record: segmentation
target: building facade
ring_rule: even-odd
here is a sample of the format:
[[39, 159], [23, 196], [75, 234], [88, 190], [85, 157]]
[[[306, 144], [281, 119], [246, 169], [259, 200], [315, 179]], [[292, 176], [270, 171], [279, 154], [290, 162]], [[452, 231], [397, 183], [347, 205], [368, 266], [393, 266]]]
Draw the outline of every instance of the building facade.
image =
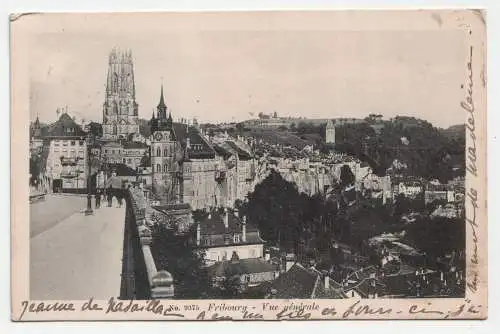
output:
[[264, 240], [261, 239], [259, 231], [254, 225], [247, 224], [246, 217], [239, 217], [238, 212], [225, 209], [210, 210], [207, 217], [202, 218], [197, 224], [197, 229], [196, 242], [197, 246], [205, 250], [205, 260], [208, 265], [223, 261], [229, 261], [234, 253], [240, 260], [249, 259], [264, 258]]
[[125, 52], [116, 51], [114, 48], [109, 55], [105, 102], [103, 105], [103, 137], [110, 139], [128, 138], [130, 134], [139, 133], [138, 110], [138, 105], [135, 99], [135, 86], [132, 54], [131, 51]]
[[68, 191], [76, 189], [85, 189], [87, 186], [88, 162], [86, 138], [86, 134], [81, 128], [66, 112], [60, 116], [59, 120], [50, 126], [48, 134], [45, 138], [49, 149], [46, 164], [46, 174], [51, 179], [53, 191]]

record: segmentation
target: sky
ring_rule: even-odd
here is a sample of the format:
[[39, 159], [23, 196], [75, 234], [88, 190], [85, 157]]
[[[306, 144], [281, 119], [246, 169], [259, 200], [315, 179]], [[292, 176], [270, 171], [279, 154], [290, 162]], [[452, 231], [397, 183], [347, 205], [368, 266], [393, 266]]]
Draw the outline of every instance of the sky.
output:
[[196, 117], [200, 122], [239, 121], [256, 117], [259, 112], [270, 114], [276, 111], [280, 116], [315, 118], [353, 117], [362, 119], [371, 113], [382, 114], [385, 119], [399, 115], [412, 116], [424, 119], [440, 127], [463, 123], [465, 116], [459, 104], [465, 93], [461, 85], [465, 83], [466, 51], [463, 32], [451, 29], [438, 29], [441, 24], [428, 23], [431, 28], [404, 27], [404, 19], [397, 25], [387, 25], [382, 17], [370, 17], [373, 26], [352, 23], [370, 21], [345, 16], [307, 15], [288, 17], [265, 14], [249, 16], [234, 13], [202, 15], [178, 14], [149, 16], [48, 16], [33, 23], [33, 37], [29, 49], [30, 87], [30, 120], [38, 116], [42, 122], [51, 122], [57, 119], [56, 109], [67, 105], [69, 113], [79, 119], [101, 121], [109, 54], [113, 47], [132, 50], [134, 62], [136, 101], [139, 105], [139, 117], [149, 119], [159, 100], [160, 87], [163, 82], [166, 103], [175, 119]]

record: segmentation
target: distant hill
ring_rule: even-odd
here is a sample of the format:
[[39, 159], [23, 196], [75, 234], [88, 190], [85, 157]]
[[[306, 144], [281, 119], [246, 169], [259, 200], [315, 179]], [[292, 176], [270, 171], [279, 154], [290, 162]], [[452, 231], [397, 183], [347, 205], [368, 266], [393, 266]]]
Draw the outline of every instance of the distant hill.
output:
[[254, 128], [252, 129], [246, 129], [243, 131], [243, 135], [253, 137], [257, 139], [257, 140], [261, 139], [265, 142], [272, 144], [278, 144], [282, 146], [290, 146], [294, 147], [298, 149], [303, 149], [305, 146], [315, 144], [315, 141], [311, 139], [304, 136], [302, 138], [295, 134], [289, 131], [284, 130], [270, 129], [262, 129]]
[[449, 127], [445, 129], [441, 129], [439, 130], [441, 134], [450, 140], [454, 139], [457, 140], [461, 139], [465, 140], [465, 124], [457, 124], [459, 125], [454, 125]]
[[338, 127], [336, 132], [337, 150], [358, 156], [361, 160], [369, 163], [377, 174], [384, 174], [387, 168], [389, 168], [395, 159], [405, 163], [408, 167], [405, 172], [409, 175], [419, 176], [427, 178], [437, 178], [444, 182], [456, 176], [463, 176], [465, 164], [465, 149], [464, 132], [460, 130], [460, 126], [456, 126], [443, 130], [435, 127], [427, 121], [411, 117], [403, 117], [399, 116], [384, 122], [384, 127], [380, 134], [376, 134], [368, 125], [360, 124], [352, 124]]

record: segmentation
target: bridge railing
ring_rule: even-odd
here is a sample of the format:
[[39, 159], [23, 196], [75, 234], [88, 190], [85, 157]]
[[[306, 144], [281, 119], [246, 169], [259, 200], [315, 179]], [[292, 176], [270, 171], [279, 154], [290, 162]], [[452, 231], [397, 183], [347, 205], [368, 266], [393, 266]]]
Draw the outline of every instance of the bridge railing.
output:
[[123, 190], [122, 194], [126, 201], [126, 208], [123, 263], [122, 276], [121, 299], [168, 299], [174, 297], [174, 289], [173, 278], [171, 274], [164, 270], [158, 270], [155, 263], [151, 250], [152, 235], [151, 230], [146, 221], [146, 215], [147, 205], [145, 196], [141, 188], [131, 188], [127, 190]]

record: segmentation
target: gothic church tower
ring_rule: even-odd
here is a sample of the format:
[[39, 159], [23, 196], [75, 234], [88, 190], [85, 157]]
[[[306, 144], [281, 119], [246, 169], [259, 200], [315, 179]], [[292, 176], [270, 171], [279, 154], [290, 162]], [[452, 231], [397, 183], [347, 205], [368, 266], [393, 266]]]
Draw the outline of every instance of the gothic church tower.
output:
[[109, 55], [105, 102], [103, 106], [103, 136], [108, 139], [114, 139], [127, 138], [129, 134], [139, 133], [138, 110], [138, 105], [135, 100], [135, 87], [132, 55], [132, 51], [124, 52], [113, 49]]
[[180, 203], [181, 199], [181, 182], [180, 175], [182, 159], [182, 147], [176, 136], [171, 114], [167, 115], [167, 107], [164, 101], [163, 85], [161, 91], [160, 101], [157, 107], [157, 116], [151, 119], [151, 157], [153, 193], [157, 195], [164, 204]]

